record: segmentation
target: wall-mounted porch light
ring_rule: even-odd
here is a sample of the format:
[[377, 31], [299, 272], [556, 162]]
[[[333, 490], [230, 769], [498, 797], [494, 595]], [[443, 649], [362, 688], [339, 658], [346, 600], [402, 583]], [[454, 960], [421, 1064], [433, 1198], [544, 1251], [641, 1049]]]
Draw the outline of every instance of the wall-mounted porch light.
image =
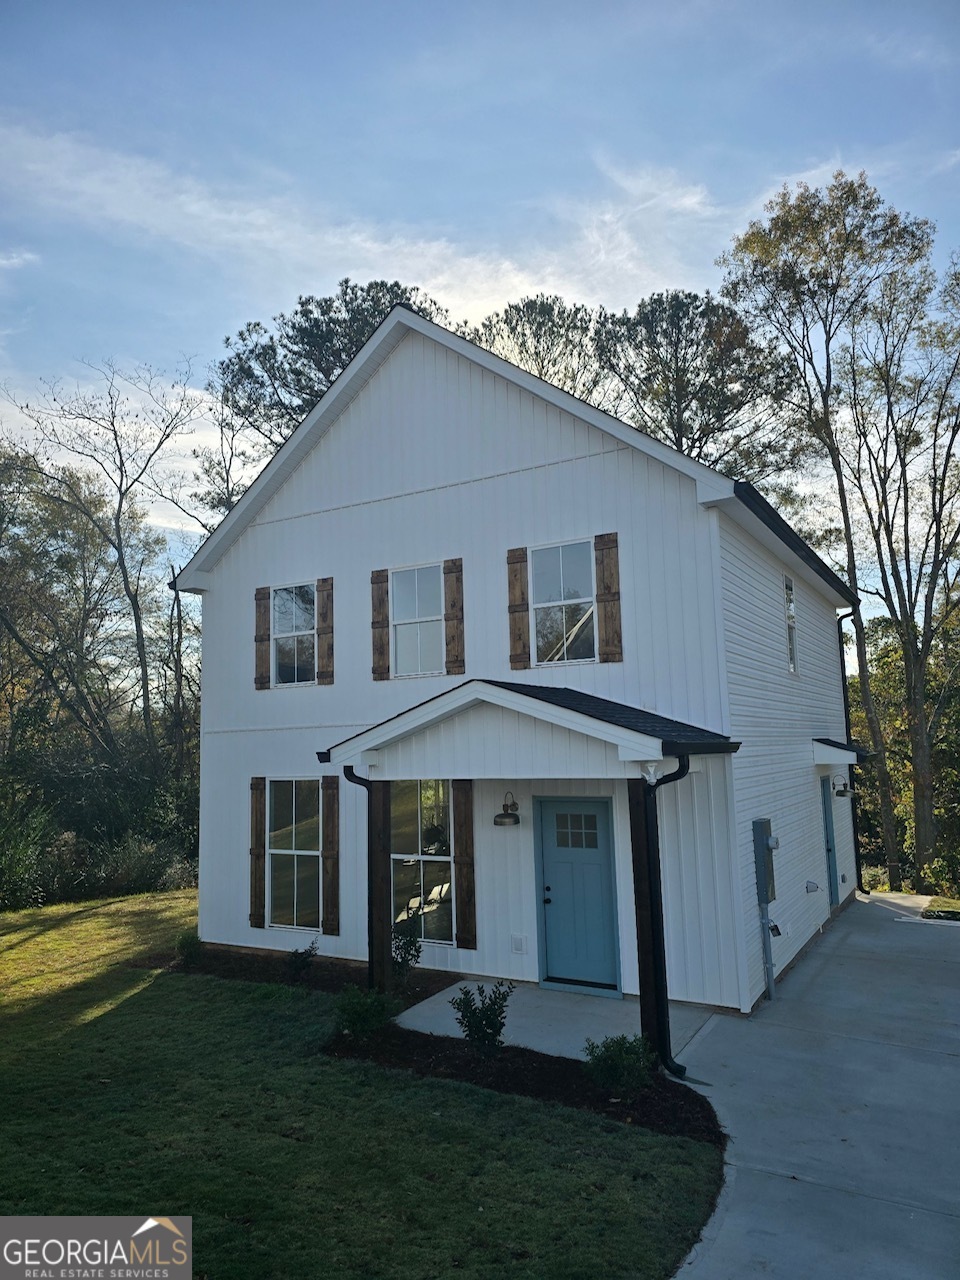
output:
[[519, 825], [520, 821], [518, 810], [519, 807], [511, 790], [505, 793], [501, 812], [496, 814], [494, 818], [494, 825], [501, 826], [514, 826]]
[[848, 778], [841, 774], [833, 776], [833, 792], [835, 797], [840, 798], [846, 798], [854, 796], [854, 792], [849, 783]]

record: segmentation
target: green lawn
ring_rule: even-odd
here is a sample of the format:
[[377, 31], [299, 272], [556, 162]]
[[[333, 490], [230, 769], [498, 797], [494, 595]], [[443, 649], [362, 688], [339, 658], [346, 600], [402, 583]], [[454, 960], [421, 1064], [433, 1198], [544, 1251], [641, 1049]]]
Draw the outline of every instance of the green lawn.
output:
[[174, 893], [0, 914], [0, 1214], [192, 1214], [196, 1274], [214, 1280], [315, 1280], [319, 1277], [668, 1277], [695, 1241], [719, 1189], [721, 1158], [717, 1149], [683, 1139], [654, 1136], [586, 1113], [327, 1058], [319, 1051], [331, 1029], [332, 998], [307, 990], [159, 971], [149, 967], [194, 920], [195, 894]]

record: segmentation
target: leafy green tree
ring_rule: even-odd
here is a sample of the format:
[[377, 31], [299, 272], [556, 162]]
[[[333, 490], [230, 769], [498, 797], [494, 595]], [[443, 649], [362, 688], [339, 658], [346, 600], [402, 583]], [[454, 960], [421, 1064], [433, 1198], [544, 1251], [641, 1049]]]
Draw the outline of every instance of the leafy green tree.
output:
[[784, 490], [786, 476], [798, 467], [806, 449], [805, 441], [790, 425], [789, 394], [793, 371], [774, 344], [757, 340], [744, 319], [730, 306], [707, 295], [673, 291], [643, 298], [633, 313], [614, 314], [601, 310], [596, 321], [594, 347], [597, 368], [612, 382], [617, 410], [644, 431], [693, 458], [734, 477]]
[[604, 407], [606, 401], [604, 372], [596, 362], [593, 346], [596, 313], [582, 304], [569, 304], [561, 296], [540, 294], [526, 297], [485, 318], [478, 327], [462, 329], [464, 336], [521, 368], [579, 398]]
[[[854, 408], [842, 375], [851, 373], [851, 361], [862, 363], [886, 306], [893, 303], [901, 318], [909, 312], [912, 298], [926, 289], [933, 230], [929, 221], [901, 214], [887, 205], [862, 173], [853, 179], [839, 171], [825, 189], [813, 189], [801, 182], [793, 193], [787, 186], [765, 206], [765, 217], [754, 221], [720, 261], [726, 269], [724, 294], [760, 333], [780, 346], [795, 368], [794, 401], [805, 437], [817, 447], [832, 479], [843, 546], [843, 570], [857, 595], [870, 588], [870, 574], [884, 576], [863, 504], [869, 501], [880, 518], [887, 546], [886, 571], [907, 546], [899, 501], [874, 503], [870, 477], [885, 447], [884, 425], [872, 416], [854, 424], [852, 437], [846, 433]], [[864, 615], [858, 610], [853, 619], [863, 706], [877, 763], [883, 835], [892, 884], [899, 886], [899, 846], [885, 736], [872, 694]], [[913, 469], [935, 483], [950, 473], [954, 450], [936, 443], [923, 460], [918, 454], [899, 471], [904, 483]], [[925, 624], [904, 599], [898, 603], [896, 617], [903, 634]], [[921, 578], [938, 577], [944, 563], [939, 549], [923, 566]], [[932, 826], [925, 816], [917, 831], [921, 859], [930, 851], [922, 847]], [[948, 484], [939, 491], [949, 504], [953, 495]], [[931, 424], [921, 416], [916, 425], [926, 431]], [[933, 436], [941, 436], [940, 426], [932, 426]], [[883, 341], [873, 350], [883, 355]]]

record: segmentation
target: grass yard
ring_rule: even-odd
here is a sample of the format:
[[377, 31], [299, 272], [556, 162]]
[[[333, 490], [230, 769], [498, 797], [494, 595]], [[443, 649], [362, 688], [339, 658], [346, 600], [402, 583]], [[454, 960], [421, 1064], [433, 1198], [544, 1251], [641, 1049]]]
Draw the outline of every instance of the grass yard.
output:
[[712, 1209], [722, 1176], [719, 1150], [687, 1139], [657, 1136], [585, 1112], [323, 1056], [322, 1049], [332, 1030], [333, 997], [311, 990], [160, 970], [179, 932], [193, 923], [196, 896], [189, 891], [0, 914], [0, 1214], [192, 1214], [196, 1275], [214, 1280], [315, 1280], [319, 1277], [668, 1277], [690, 1249]]

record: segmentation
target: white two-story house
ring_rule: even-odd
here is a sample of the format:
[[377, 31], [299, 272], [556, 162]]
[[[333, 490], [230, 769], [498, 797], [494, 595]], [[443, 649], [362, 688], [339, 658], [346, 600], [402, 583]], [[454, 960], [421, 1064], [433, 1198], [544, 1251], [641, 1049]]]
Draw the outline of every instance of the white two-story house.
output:
[[[385, 962], [391, 929], [400, 922], [423, 935], [423, 965], [618, 996], [639, 993], [645, 1022], [664, 965], [669, 998], [746, 1011], [855, 889], [854, 837], [846, 777], [857, 756], [848, 743], [837, 613], [856, 602], [850, 591], [749, 486], [738, 484], [401, 307], [393, 312], [178, 577], [180, 588], [203, 595], [200, 935], [207, 942], [284, 951], [318, 939], [321, 954]], [[766, 819], [761, 891], [771, 899], [767, 966], [760, 918], [754, 823]]]

